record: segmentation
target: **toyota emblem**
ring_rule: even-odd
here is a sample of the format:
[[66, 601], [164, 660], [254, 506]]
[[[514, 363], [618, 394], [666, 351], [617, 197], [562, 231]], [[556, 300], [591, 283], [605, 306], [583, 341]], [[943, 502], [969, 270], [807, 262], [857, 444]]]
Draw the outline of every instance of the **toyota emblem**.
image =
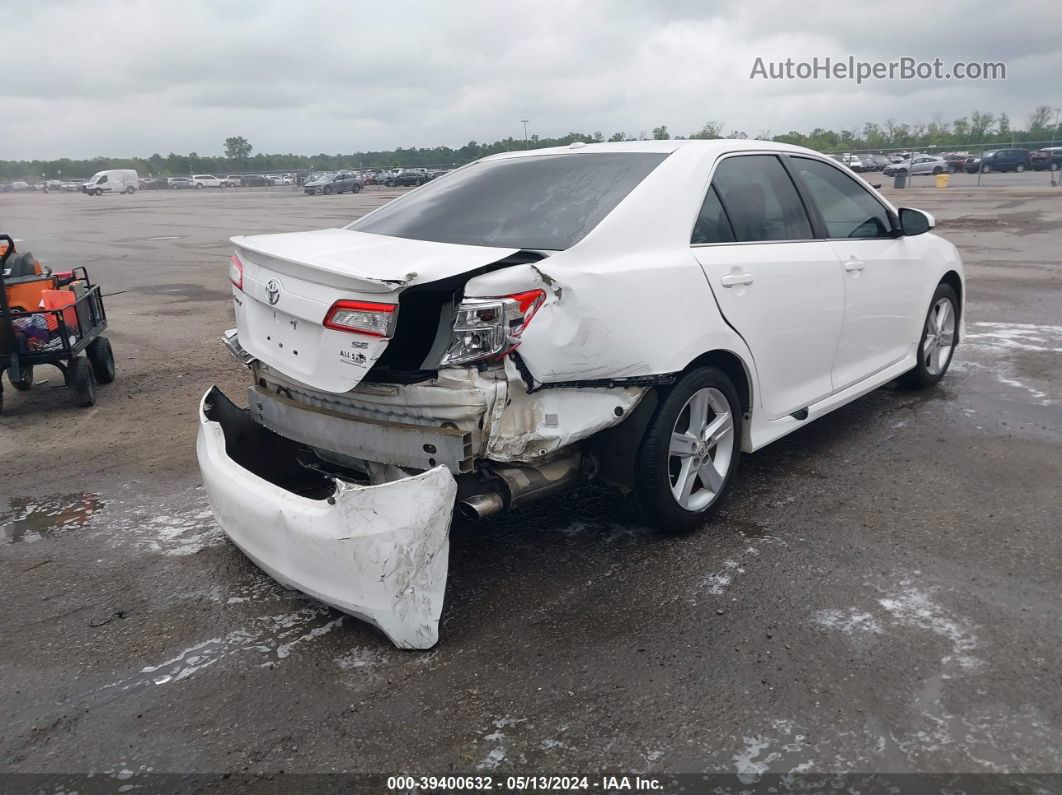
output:
[[279, 299], [281, 290], [281, 284], [275, 279], [270, 279], [265, 285], [267, 299], [270, 305], [276, 305]]

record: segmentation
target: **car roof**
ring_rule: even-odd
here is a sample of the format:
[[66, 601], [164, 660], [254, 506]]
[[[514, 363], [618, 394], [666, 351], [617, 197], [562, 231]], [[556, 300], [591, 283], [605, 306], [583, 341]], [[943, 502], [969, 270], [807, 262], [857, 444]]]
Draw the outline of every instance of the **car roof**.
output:
[[822, 154], [806, 148], [788, 144], [768, 141], [743, 139], [720, 139], [698, 140], [670, 140], [631, 141], [608, 143], [598, 143], [513, 151], [488, 156], [483, 160], [496, 160], [532, 156], [605, 152], [657, 153], [670, 154], [682, 148], [698, 148], [706, 154], [750, 150]]

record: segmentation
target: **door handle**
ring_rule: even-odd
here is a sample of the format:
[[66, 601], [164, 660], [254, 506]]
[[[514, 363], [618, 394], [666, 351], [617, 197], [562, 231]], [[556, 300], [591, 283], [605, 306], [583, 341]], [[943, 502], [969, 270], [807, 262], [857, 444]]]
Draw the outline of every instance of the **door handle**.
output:
[[731, 273], [721, 277], [721, 281], [722, 287], [728, 287], [751, 285], [754, 281], [753, 276], [748, 273]]
[[844, 263], [844, 270], [848, 272], [858, 272], [864, 270], [865, 264], [863, 261], [852, 258]]

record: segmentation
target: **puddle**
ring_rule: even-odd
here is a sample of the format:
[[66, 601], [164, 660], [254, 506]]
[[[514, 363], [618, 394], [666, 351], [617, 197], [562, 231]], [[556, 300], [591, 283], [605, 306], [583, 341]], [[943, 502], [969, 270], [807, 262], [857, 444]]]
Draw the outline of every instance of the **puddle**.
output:
[[32, 543], [56, 534], [84, 526], [104, 504], [97, 494], [85, 493], [74, 493], [35, 497], [14, 497], [9, 499], [8, 509], [0, 515], [0, 524], [3, 530], [0, 543]]

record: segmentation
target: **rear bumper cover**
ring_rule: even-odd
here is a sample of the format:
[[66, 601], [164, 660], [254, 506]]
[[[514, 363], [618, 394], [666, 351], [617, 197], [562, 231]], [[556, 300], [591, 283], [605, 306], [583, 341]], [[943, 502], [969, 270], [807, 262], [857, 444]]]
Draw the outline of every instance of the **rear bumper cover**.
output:
[[377, 486], [360, 486], [334, 480], [334, 492], [325, 500], [304, 496], [267, 478], [252, 461], [293, 455], [292, 443], [259, 426], [214, 387], [201, 399], [197, 454], [202, 475], [216, 519], [226, 534], [247, 556], [274, 579], [377, 626], [400, 648], [425, 649], [436, 644], [447, 575], [450, 523], [458, 485], [444, 466]]

